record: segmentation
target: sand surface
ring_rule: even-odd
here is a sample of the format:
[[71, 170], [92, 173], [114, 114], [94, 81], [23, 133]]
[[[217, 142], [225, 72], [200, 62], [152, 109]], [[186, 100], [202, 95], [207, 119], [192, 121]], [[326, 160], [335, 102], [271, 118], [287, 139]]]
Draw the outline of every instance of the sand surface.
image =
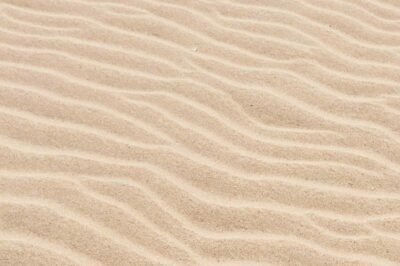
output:
[[400, 265], [400, 2], [396, 0], [138, 0], [0, 0], [0, 266], [108, 265]]

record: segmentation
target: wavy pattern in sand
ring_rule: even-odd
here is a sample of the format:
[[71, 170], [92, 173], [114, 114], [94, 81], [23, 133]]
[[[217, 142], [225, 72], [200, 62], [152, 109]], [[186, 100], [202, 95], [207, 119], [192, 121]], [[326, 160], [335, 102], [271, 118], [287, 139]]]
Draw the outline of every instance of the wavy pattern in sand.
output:
[[400, 265], [400, 4], [395, 0], [334, 1], [198, 0], [71, 0], [65, 1], [31, 0], [0, 0], [0, 265]]

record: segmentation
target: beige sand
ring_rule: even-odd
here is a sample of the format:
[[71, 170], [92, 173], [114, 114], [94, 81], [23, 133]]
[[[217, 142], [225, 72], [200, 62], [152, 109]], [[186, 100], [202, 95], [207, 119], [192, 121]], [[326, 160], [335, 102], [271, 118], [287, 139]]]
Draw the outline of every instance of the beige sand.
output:
[[0, 265], [324, 265], [400, 265], [400, 2], [396, 0], [158, 0], [0, 0]]

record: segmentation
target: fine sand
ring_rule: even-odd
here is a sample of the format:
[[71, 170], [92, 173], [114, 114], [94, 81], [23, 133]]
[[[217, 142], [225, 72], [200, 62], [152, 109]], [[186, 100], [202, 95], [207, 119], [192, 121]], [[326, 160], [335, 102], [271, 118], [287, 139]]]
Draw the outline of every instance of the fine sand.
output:
[[61, 0], [0, 0], [0, 266], [75, 265], [244, 265], [400, 265], [400, 0]]

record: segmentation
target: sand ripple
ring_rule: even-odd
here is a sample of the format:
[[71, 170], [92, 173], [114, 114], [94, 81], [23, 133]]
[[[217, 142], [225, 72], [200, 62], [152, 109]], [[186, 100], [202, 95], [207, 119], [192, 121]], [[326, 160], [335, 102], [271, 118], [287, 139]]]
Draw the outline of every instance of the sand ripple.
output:
[[209, 0], [190, 1], [178, 0], [80, 0], [58, 1], [0, 0], [0, 265], [400, 265], [400, 4], [394, 0], [317, 1]]

